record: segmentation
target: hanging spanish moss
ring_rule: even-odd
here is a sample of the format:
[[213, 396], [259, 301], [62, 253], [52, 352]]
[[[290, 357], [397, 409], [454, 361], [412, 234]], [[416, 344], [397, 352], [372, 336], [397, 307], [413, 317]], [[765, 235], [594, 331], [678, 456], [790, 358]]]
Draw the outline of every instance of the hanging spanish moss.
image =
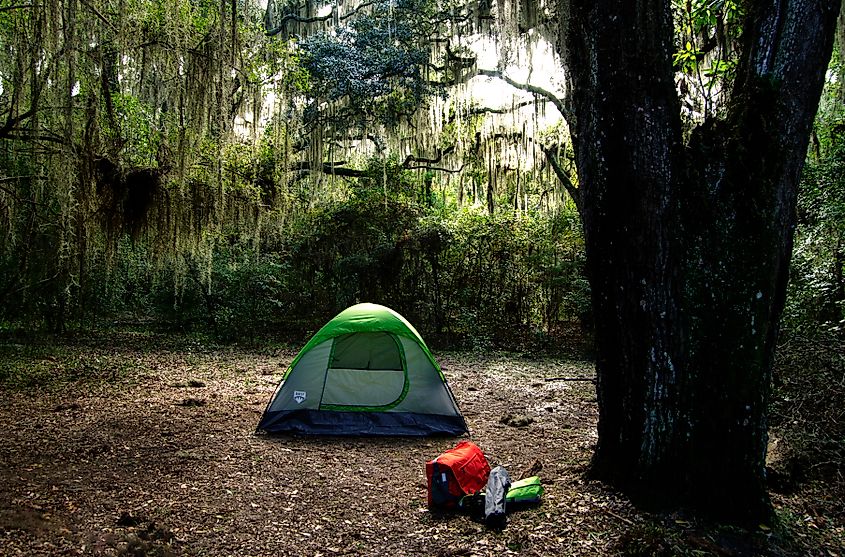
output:
[[[406, 169], [434, 168], [445, 183], [450, 175], [472, 170], [478, 163], [486, 169], [489, 188], [495, 198], [501, 175], [526, 173], [532, 182], [546, 175], [538, 170], [546, 167], [545, 156], [535, 139], [554, 124], [561, 115], [546, 105], [562, 106], [563, 82], [550, 82], [547, 76], [559, 74], [553, 46], [547, 39], [557, 30], [548, 27], [556, 18], [550, 7], [537, 2], [525, 4], [503, 0], [486, 9], [482, 5], [447, 9], [431, 2], [405, 1], [332, 3], [315, 10], [311, 3], [283, 5], [274, 1], [266, 6], [264, 25], [272, 40], [298, 51], [310, 79], [304, 97], [288, 94], [286, 116], [298, 114], [303, 126], [298, 148], [293, 151], [295, 166], [308, 170], [313, 191], [325, 198], [320, 186], [323, 175], [355, 175], [368, 158], [395, 155]], [[369, 63], [373, 51], [391, 52], [391, 56], [417, 56], [416, 46], [421, 47], [417, 74], [383, 73], [378, 83], [390, 83], [390, 96], [367, 81], [366, 75], [377, 76], [385, 70]], [[406, 97], [423, 92], [406, 113], [393, 101], [400, 93]], [[373, 29], [384, 29], [389, 45], [374, 40]], [[567, 143], [565, 134], [547, 138], [551, 145]], [[362, 75], [354, 74], [359, 65], [364, 68]], [[401, 37], [410, 37], [412, 41], [402, 44]], [[533, 60], [545, 57], [545, 65]], [[350, 74], [340, 70], [351, 65]], [[489, 90], [499, 93], [491, 100]]]
[[[1, 31], [6, 48], [0, 55], [4, 122], [0, 122], [0, 216], [0, 255], [25, 262], [27, 278], [0, 287], [26, 298], [31, 284], [49, 285], [48, 305], [98, 297], [94, 274], [140, 249], [153, 267], [171, 270], [175, 306], [181, 302], [183, 289], [197, 283], [211, 295], [214, 259], [233, 246], [247, 246], [256, 262], [267, 250], [284, 250], [290, 232], [319, 207], [377, 190], [386, 213], [397, 195], [431, 208], [433, 202], [475, 205], [490, 214], [555, 212], [566, 201], [546, 158], [550, 152], [565, 162], [567, 138], [560, 111], [565, 93], [553, 52], [548, 24], [558, 19], [545, 2], [521, 3], [509, 0], [452, 7], [433, 0], [388, 0], [341, 2], [229, 0], [213, 3], [184, 0], [47, 0], [8, 9]], [[76, 318], [85, 319], [86, 308], [81, 304]]]

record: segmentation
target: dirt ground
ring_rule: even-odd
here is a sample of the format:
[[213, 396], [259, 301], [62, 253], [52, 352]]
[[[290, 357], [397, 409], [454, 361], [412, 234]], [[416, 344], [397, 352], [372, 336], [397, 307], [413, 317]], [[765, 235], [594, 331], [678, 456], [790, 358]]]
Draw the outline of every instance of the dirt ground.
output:
[[546, 492], [540, 507], [512, 513], [504, 531], [493, 531], [465, 516], [435, 516], [426, 509], [424, 463], [458, 442], [453, 438], [304, 438], [256, 436], [254, 429], [285, 367], [296, 354], [290, 349], [247, 350], [203, 345], [191, 340], [126, 335], [37, 348], [10, 342], [4, 344], [6, 386], [0, 386], [0, 555], [132, 555], [287, 556], [381, 555], [407, 556], [594, 555], [727, 555], [780, 554], [845, 555], [831, 540], [844, 540], [841, 523], [814, 523], [786, 499], [774, 497], [780, 513], [792, 521], [785, 534], [797, 541], [781, 542], [767, 527], [751, 533], [711, 529], [679, 516], [658, 516], [639, 511], [618, 494], [583, 477], [596, 439], [596, 399], [592, 381], [561, 380], [593, 377], [592, 363], [494, 353], [435, 353], [471, 429], [471, 439], [483, 449], [492, 465], [503, 464], [514, 478], [538, 469]]

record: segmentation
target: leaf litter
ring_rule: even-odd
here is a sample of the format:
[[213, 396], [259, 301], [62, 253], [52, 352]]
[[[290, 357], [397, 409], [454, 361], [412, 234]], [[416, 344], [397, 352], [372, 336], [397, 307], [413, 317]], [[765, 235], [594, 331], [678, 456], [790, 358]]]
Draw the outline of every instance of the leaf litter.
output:
[[[50, 363], [68, 374], [70, 362], [84, 359], [87, 368], [68, 382], [57, 376], [26, 389], [0, 387], [0, 420], [6, 427], [0, 445], [0, 555], [176, 556], [381, 555], [410, 556], [593, 555], [628, 554], [622, 544], [636, 527], [665, 541], [674, 533], [651, 525], [667, 521], [637, 510], [624, 497], [584, 476], [596, 441], [596, 389], [591, 381], [543, 381], [561, 374], [589, 378], [594, 374], [592, 363], [545, 358], [530, 359], [506, 353], [435, 353], [471, 430], [471, 439], [483, 449], [492, 465], [502, 464], [517, 478], [539, 471], [546, 488], [541, 506], [512, 513], [503, 532], [491, 531], [464, 516], [432, 514], [426, 507], [425, 462], [457, 443], [455, 438], [345, 438], [271, 437], [254, 433], [258, 421], [283, 372], [296, 353], [291, 350], [266, 351], [157, 341], [153, 339], [70, 344]], [[98, 360], [110, 362], [100, 375], [90, 362]]]

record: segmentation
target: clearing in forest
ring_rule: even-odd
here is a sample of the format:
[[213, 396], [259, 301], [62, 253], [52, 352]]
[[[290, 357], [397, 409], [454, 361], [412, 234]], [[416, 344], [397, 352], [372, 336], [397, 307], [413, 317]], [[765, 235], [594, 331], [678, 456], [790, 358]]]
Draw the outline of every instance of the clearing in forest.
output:
[[[462, 516], [437, 516], [426, 510], [425, 462], [457, 443], [457, 438], [304, 438], [255, 435], [254, 430], [268, 400], [295, 351], [284, 349], [254, 351], [202, 346], [190, 340], [124, 335], [52, 347], [7, 343], [3, 345], [0, 455], [0, 554], [5, 555], [433, 555], [607, 555], [632, 547], [631, 530], [652, 537], [635, 543], [653, 549], [680, 539], [678, 532], [663, 531], [646, 515], [605, 487], [583, 478], [596, 438], [596, 404], [592, 362], [535, 359], [500, 353], [435, 353], [470, 428], [472, 440], [483, 449], [492, 465], [503, 464], [515, 479], [538, 470], [546, 489], [541, 506], [511, 514], [504, 532], [493, 531]], [[685, 546], [707, 550], [712, 537], [698, 533], [684, 537]]]

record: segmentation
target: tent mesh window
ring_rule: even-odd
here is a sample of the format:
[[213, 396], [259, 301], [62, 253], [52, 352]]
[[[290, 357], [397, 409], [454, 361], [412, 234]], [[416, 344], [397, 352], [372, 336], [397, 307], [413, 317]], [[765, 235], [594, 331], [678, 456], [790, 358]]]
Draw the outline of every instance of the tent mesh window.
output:
[[407, 392], [408, 380], [402, 347], [394, 335], [382, 332], [346, 334], [335, 339], [330, 367], [327, 371], [326, 381], [321, 401], [321, 407], [352, 410], [365, 408], [369, 410], [387, 409], [401, 402]]

